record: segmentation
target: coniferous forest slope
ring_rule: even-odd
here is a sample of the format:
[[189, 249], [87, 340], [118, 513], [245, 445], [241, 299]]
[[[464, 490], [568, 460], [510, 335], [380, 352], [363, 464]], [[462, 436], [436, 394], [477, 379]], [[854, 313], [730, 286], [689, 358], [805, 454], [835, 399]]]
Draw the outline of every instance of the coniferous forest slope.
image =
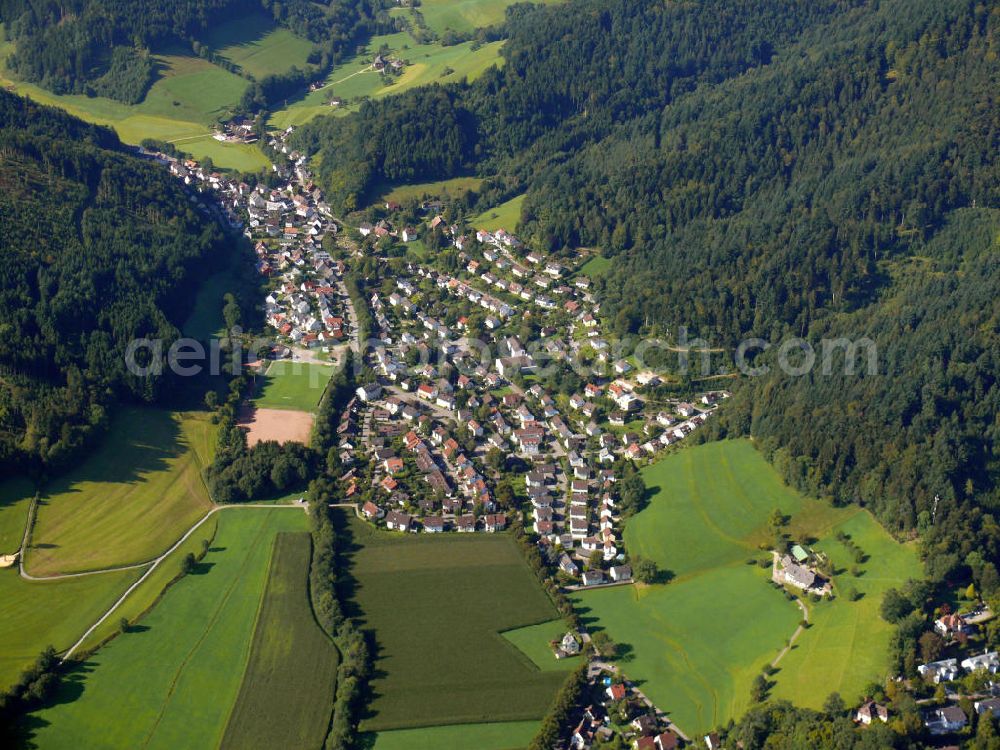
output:
[[8, 33], [17, 40], [18, 50], [7, 63], [20, 78], [37, 83], [58, 94], [79, 93], [104, 96], [130, 104], [141, 102], [158, 73], [150, 52], [157, 48], [184, 46], [205, 57], [212, 54], [203, 43], [206, 33], [223, 21], [262, 12], [314, 44], [306, 70], [293, 69], [289, 74], [268, 76], [249, 89], [243, 101], [246, 109], [254, 109], [270, 97], [284, 96], [354, 51], [353, 45], [371, 32], [374, 21], [374, 5], [368, 0], [328, 0], [322, 3], [305, 0], [147, 0], [139, 4], [125, 0], [58, 0], [49, 3], [32, 0], [0, 0], [0, 21], [6, 22]]
[[504, 66], [467, 85], [452, 85], [367, 105], [349, 118], [319, 118], [296, 134], [298, 145], [322, 155], [319, 173], [332, 199], [351, 209], [381, 180], [441, 180], [471, 170], [487, 178], [478, 195], [481, 210], [526, 191], [519, 232], [556, 253], [562, 247], [593, 246], [615, 261], [597, 284], [610, 330], [621, 336], [677, 337], [681, 326], [730, 352], [744, 337], [843, 336], [877, 342], [879, 375], [789, 378], [778, 372], [742, 381], [719, 429], [730, 434], [753, 434], [790, 481], [810, 492], [868, 504], [895, 533], [924, 532], [928, 571], [936, 581], [964, 573], [989, 590], [997, 588], [1000, 532], [992, 514], [1000, 502], [998, 360], [1000, 356], [998, 238], [1000, 197], [1000, 8], [971, 0], [738, 0], [687, 2], [580, 0], [558, 8], [520, 8], [509, 17]]
[[178, 326], [189, 313], [197, 283], [207, 268], [226, 257], [226, 241], [217, 223], [194, 206], [180, 185], [165, 169], [125, 153], [113, 132], [0, 91], [0, 242], [5, 258], [0, 270], [0, 469], [64, 469], [69, 458], [106, 424], [105, 408], [119, 398], [154, 401], [171, 387], [165, 377], [134, 377], [126, 371], [124, 355], [128, 342], [137, 337], [162, 338], [168, 345], [179, 336]]

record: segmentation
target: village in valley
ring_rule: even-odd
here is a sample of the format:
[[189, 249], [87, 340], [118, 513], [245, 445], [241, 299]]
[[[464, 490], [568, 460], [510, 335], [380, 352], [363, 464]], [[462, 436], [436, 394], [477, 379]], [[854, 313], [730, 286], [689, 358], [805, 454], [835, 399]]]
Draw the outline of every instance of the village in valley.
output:
[[[206, 207], [253, 245], [259, 274], [269, 290], [261, 303], [275, 338], [263, 366], [273, 359], [353, 365], [357, 389], [343, 410], [337, 430], [343, 501], [370, 525], [405, 534], [491, 534], [513, 529], [530, 536], [555, 583], [564, 591], [650, 583], [658, 572], [647, 563], [640, 573], [623, 540], [623, 524], [641, 505], [642, 484], [635, 482], [636, 470], [691, 438], [730, 394], [722, 387], [678, 393], [665, 373], [646, 366], [602, 331], [601, 304], [591, 279], [579, 269], [593, 256], [586, 250], [548, 254], [530, 247], [503, 227], [487, 230], [461, 218], [445, 200], [380, 201], [352, 225], [333, 215], [302, 154], [284, 144], [292, 128], [267, 137], [276, 161], [271, 186], [252, 186], [187, 160], [156, 153], [178, 179], [216, 200]], [[635, 749], [667, 750], [692, 741], [711, 749], [723, 747], [714, 733], [693, 741], [612, 664], [604, 661], [585, 630], [570, 630], [550, 644], [553, 660], [589, 655], [588, 690], [564, 745], [583, 749], [618, 734]], [[931, 687], [975, 676], [973, 710], [1000, 716], [1000, 690], [991, 679], [1000, 669], [998, 653], [977, 651], [976, 628], [993, 614], [982, 610], [962, 615], [945, 613], [935, 622], [933, 655], [957, 654], [923, 663], [918, 670]], [[833, 595], [832, 571], [825, 556], [792, 539], [770, 551], [773, 586], [818, 600]], [[952, 702], [925, 712], [925, 728], [934, 735], [958, 732], [969, 721], [955, 694]], [[852, 713], [858, 724], [890, 721], [886, 705], [869, 698]], [[240, 123], [226, 137], [253, 138], [251, 129]]]

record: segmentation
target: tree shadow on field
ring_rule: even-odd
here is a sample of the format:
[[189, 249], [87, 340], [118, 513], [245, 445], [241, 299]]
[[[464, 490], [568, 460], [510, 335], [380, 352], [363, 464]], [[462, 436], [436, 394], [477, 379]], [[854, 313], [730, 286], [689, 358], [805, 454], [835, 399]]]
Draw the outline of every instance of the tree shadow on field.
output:
[[[364, 707], [357, 718], [358, 722], [368, 721], [378, 714], [372, 707], [381, 694], [372, 687], [375, 682], [385, 678], [388, 673], [379, 667], [382, 650], [373, 629], [363, 627], [367, 624], [366, 615], [357, 600], [357, 593], [363, 585], [353, 574], [356, 555], [363, 548], [363, 544], [356, 538], [355, 527], [348, 511], [342, 508], [331, 508], [331, 516], [337, 536], [336, 541], [337, 560], [336, 565], [338, 576], [336, 584], [337, 594], [343, 614], [354, 621], [365, 636], [371, 656], [372, 668], [371, 674], [366, 683], [366, 691], [361, 703]], [[369, 747], [373, 746], [376, 737], [372, 735], [361, 735], [365, 737], [370, 736], [372, 745], [361, 745]]]
[[87, 678], [98, 666], [92, 661], [76, 662], [63, 673], [58, 686], [53, 694], [47, 698], [33, 711], [20, 719], [16, 725], [13, 738], [3, 737], [0, 743], [4, 748], [33, 749], [40, 747], [35, 740], [39, 732], [50, 725], [49, 721], [40, 717], [37, 712], [42, 709], [75, 702], [83, 695]]
[[120, 409], [113, 419], [107, 432], [102, 438], [96, 451], [66, 475], [49, 483], [39, 500], [39, 507], [47, 506], [53, 496], [80, 492], [79, 485], [86, 483], [107, 483], [128, 484], [137, 482], [144, 476], [167, 470], [171, 462], [188, 452], [189, 444], [182, 434], [179, 421], [172, 412], [162, 409], [146, 407], [128, 407]]
[[595, 616], [586, 616], [593, 611], [590, 607], [582, 606], [577, 603], [574, 603], [574, 608], [582, 626], [589, 626], [597, 624], [599, 622], [599, 618]]
[[188, 575], [193, 575], [198, 576], [207, 574], [215, 565], [216, 563], [200, 561], [202, 562], [197, 562], [189, 572]]

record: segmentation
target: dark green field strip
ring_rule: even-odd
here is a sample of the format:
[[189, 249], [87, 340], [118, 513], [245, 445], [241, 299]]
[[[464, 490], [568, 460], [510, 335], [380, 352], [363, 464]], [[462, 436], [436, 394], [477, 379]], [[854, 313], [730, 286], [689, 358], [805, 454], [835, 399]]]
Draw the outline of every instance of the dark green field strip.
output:
[[364, 627], [373, 629], [377, 646], [376, 677], [372, 684], [374, 699], [360, 729], [369, 731], [481, 722], [519, 721], [542, 718], [566, 674], [540, 671], [499, 635], [500, 631], [551, 621], [558, 614], [535, 580], [512, 540], [508, 536], [444, 537], [403, 537], [371, 532], [352, 520], [355, 541], [361, 544], [352, 561], [352, 572], [358, 583], [355, 598], [363, 614]]
[[339, 656], [334, 645], [315, 621], [309, 601], [308, 578], [311, 550], [310, 536], [306, 533], [282, 533], [276, 536], [269, 575], [254, 633], [250, 656], [235, 706], [230, 716], [221, 747], [235, 750], [284, 747], [321, 747], [326, 734], [332, 709]]

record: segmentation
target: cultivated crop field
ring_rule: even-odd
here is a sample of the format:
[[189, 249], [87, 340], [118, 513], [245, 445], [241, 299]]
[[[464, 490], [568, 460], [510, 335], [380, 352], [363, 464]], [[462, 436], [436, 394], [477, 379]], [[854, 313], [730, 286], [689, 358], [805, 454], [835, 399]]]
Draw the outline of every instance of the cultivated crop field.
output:
[[352, 517], [349, 522], [357, 549], [351, 560], [351, 573], [357, 584], [355, 598], [365, 627], [373, 629], [377, 645], [376, 676], [372, 683], [374, 699], [360, 727], [362, 731], [380, 731], [410, 727], [540, 719], [567, 675], [562, 672], [542, 672], [499, 635], [500, 631], [553, 620], [557, 614], [509, 536], [405, 536], [378, 531]]
[[116, 638], [67, 677], [54, 704], [33, 715], [34, 743], [44, 748], [144, 748], [217, 747], [238, 694], [248, 660], [256, 615], [265, 589], [275, 536], [281, 531], [306, 531], [309, 522], [302, 510], [286, 509], [233, 509], [220, 512], [218, 531], [211, 549], [195, 571], [170, 587], [156, 606], [132, 631]]
[[222, 747], [234, 749], [293, 747], [322, 747], [326, 735], [332, 710], [339, 656], [332, 642], [315, 621], [309, 600], [308, 581], [312, 542], [308, 533], [281, 533], [276, 536], [267, 584], [254, 632], [249, 659], [238, 697], [223, 738]]
[[143, 562], [163, 552], [212, 506], [201, 474], [214, 452], [216, 429], [207, 413], [177, 413], [153, 408], [129, 407], [118, 409], [107, 435], [85, 461], [68, 473], [52, 481], [42, 492], [26, 561], [27, 570], [36, 576], [83, 571]]
[[314, 412], [317, 407], [328, 382], [334, 373], [334, 368], [328, 365], [286, 361], [276, 361], [271, 364], [264, 375], [258, 377], [258, 395], [254, 400], [257, 407], [261, 409], [284, 409], [308, 412]]
[[468, 750], [472, 748], [479, 750], [520, 750], [528, 745], [538, 730], [539, 722], [535, 721], [503, 722], [477, 724], [468, 724], [395, 730], [375, 734], [372, 750]]
[[[834, 541], [838, 529], [850, 534], [870, 557], [860, 579], [844, 572], [834, 578], [837, 599], [808, 605], [814, 626], [802, 633], [780, 663], [773, 694], [818, 707], [830, 692], [838, 689], [847, 701], [857, 698], [865, 683], [883, 675], [889, 630], [876, 616], [883, 590], [919, 573], [913, 549], [894, 542], [866, 512], [856, 507], [835, 509], [788, 489], [749, 441], [726, 441], [685, 449], [644, 470], [646, 485], [654, 492], [650, 505], [626, 524], [625, 539], [630, 552], [653, 560], [677, 577], [667, 584], [608, 589], [579, 593], [576, 599], [583, 619], [606, 630], [628, 655], [623, 667], [629, 676], [643, 681], [643, 690], [688, 733], [708, 730], [747, 708], [752, 679], [777, 656], [803, 616], [797, 607], [767, 583], [770, 571], [746, 564], [747, 559], [765, 555], [758, 547], [769, 540], [768, 516], [775, 507], [793, 518], [786, 530], [794, 540], [819, 539], [814, 548], [828, 551], [837, 568], [849, 568], [852, 560], [843, 546]], [[842, 593], [853, 586], [866, 595], [854, 603]]]

